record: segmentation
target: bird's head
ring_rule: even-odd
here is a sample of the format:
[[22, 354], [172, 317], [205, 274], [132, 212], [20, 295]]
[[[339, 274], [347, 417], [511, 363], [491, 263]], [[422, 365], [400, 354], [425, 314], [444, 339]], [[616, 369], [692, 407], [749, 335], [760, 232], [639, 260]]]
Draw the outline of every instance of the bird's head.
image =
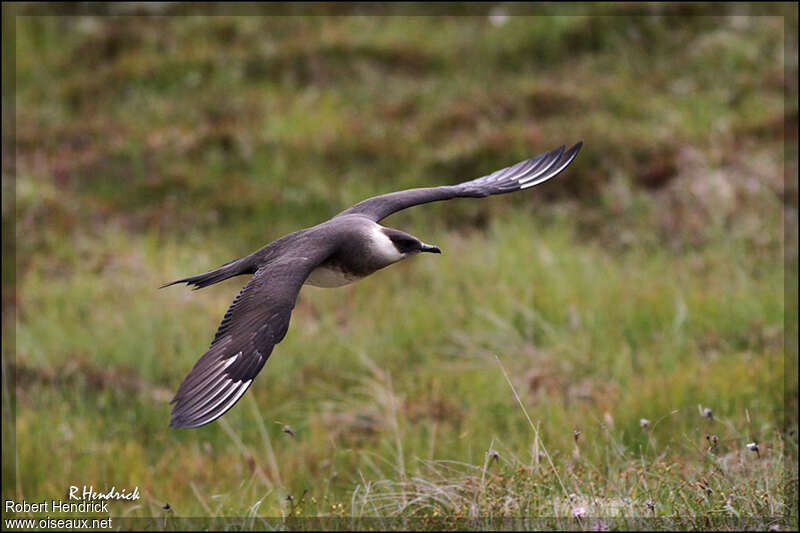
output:
[[415, 237], [404, 232], [390, 228], [383, 228], [383, 232], [390, 240], [392, 244], [397, 251], [404, 258], [422, 252], [437, 253], [441, 254], [441, 250], [436, 246], [427, 244]]

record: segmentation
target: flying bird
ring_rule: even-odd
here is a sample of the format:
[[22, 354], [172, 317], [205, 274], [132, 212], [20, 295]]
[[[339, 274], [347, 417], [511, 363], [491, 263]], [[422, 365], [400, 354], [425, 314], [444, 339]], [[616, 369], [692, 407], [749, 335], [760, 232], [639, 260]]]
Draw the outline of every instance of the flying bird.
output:
[[375, 196], [358, 203], [319, 225], [289, 234], [248, 255], [206, 273], [177, 280], [163, 286], [185, 283], [199, 289], [238, 275], [254, 274], [235, 298], [225, 314], [209, 348], [200, 358], [181, 384], [173, 400], [170, 426], [188, 428], [202, 426], [222, 416], [242, 397], [266, 362], [275, 347], [286, 335], [299, 291], [304, 284], [322, 287], [339, 287], [356, 281], [392, 264], [422, 252], [441, 253], [439, 248], [403, 231], [379, 225], [381, 220], [396, 212], [416, 205], [462, 197], [478, 198], [517, 191], [538, 185], [556, 176], [571, 163], [582, 146], [581, 141], [567, 151], [564, 146], [479, 178], [455, 185], [412, 189]]

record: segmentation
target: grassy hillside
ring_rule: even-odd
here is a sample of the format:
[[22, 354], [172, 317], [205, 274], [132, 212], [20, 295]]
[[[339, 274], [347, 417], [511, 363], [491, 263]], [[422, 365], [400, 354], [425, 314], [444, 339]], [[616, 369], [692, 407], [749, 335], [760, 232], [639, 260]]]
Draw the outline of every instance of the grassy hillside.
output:
[[[542, 16], [407, 16], [25, 17], [16, 23], [16, 206], [2, 216], [15, 224], [17, 269], [11, 302], [16, 311], [14, 358], [4, 342], [4, 375], [15, 376], [16, 421], [16, 455], [3, 457], [3, 499], [62, 498], [69, 484], [141, 488], [141, 501], [111, 504], [114, 517], [365, 517], [427, 519], [562, 517], [568, 526], [587, 527], [598, 517], [659, 517], [664, 527], [735, 527], [739, 518], [797, 528], [797, 303], [783, 299], [786, 284], [796, 283], [796, 262], [786, 271], [785, 215], [796, 217], [796, 47], [786, 49], [786, 28], [796, 35], [796, 8], [780, 16], [753, 16], [740, 5], [727, 16], [624, 15], [594, 6], [596, 13]], [[165, 281], [209, 270], [298, 228], [313, 225], [370, 195], [408, 187], [457, 183], [578, 139], [586, 144], [572, 167], [555, 181], [520, 194], [418, 207], [385, 221], [442, 247], [442, 256], [416, 258], [342, 289], [303, 288], [287, 335], [243, 400], [220, 421], [196, 430], [168, 429], [170, 396], [202, 352], [244, 277], [196, 292], [176, 287], [157, 291]]]

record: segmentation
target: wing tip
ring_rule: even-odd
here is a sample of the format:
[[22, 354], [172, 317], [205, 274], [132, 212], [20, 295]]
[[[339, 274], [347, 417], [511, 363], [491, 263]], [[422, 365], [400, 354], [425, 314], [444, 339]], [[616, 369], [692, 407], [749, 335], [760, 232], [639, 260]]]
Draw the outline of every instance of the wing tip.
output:
[[217, 419], [215, 418], [203, 421], [194, 421], [185, 419], [185, 417], [181, 416], [176, 416], [174, 414], [169, 423], [169, 428], [180, 429], [191, 429], [203, 426]]
[[[209, 400], [209, 395], [201, 396], [200, 401], [181, 401], [188, 399], [183, 397], [179, 399], [177, 404], [173, 407], [169, 426], [175, 428], [194, 428], [203, 426], [217, 420], [235, 406], [252, 384], [253, 379], [234, 381], [232, 387], [227, 387], [221, 391], [215, 391]], [[208, 404], [214, 400], [218, 400], [209, 407]]]
[[583, 141], [581, 140], [574, 145], [566, 152], [566, 160], [564, 166], [558, 171], [560, 172], [567, 168], [577, 156], [583, 145]]
[[557, 148], [551, 151], [548, 155], [557, 155], [556, 161], [561, 159], [565, 155], [573, 157], [579, 152], [583, 145], [583, 140], [580, 140], [568, 149], [566, 149], [566, 145], [564, 144]]
[[169, 427], [177, 429], [179, 428], [184, 429], [189, 429], [199, 427], [214, 421], [217, 417], [202, 419], [193, 419], [185, 413], [180, 412], [176, 412], [177, 406], [173, 410], [169, 423]]
[[546, 154], [550, 162], [547, 166], [551, 166], [560, 160], [563, 155], [566, 148], [566, 144], [562, 144], [562, 145]]
[[538, 177], [532, 177], [525, 179], [520, 182], [520, 189], [526, 189], [543, 183], [557, 176], [570, 165], [584, 144], [582, 140], [573, 145], [568, 151], [564, 152], [566, 144], [552, 151], [547, 155], [552, 156], [552, 160]]
[[170, 420], [169, 427], [176, 429], [191, 429], [195, 428], [200, 427], [214, 420], [210, 420], [206, 422], [198, 423], [192, 423], [181, 420]]

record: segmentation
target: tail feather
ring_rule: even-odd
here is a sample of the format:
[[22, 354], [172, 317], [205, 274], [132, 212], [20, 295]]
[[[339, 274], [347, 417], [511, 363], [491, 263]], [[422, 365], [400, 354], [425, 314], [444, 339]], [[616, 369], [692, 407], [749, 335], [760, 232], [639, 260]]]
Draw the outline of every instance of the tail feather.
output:
[[245, 274], [251, 274], [255, 273], [257, 269], [251, 255], [231, 262], [211, 271], [201, 274], [176, 280], [165, 284], [158, 288], [162, 288], [181, 283], [185, 283], [188, 285], [194, 285], [193, 290], [195, 290], [206, 287], [232, 277]]

